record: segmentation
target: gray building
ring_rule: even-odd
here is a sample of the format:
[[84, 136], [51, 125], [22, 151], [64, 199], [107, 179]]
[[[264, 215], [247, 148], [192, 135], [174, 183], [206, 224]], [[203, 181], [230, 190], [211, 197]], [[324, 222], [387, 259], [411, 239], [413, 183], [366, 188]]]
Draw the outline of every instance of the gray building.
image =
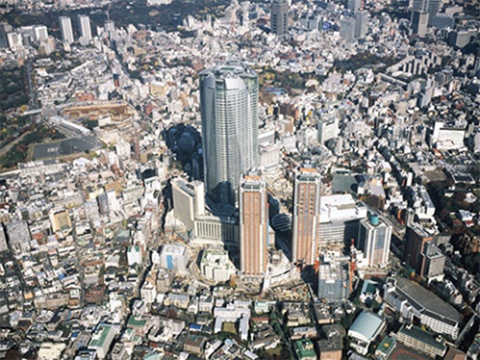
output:
[[430, 25], [432, 21], [437, 14], [439, 12], [441, 3], [440, 0], [413, 0], [412, 9], [412, 18], [414, 12], [427, 12], [428, 14], [428, 24]]
[[66, 43], [70, 44], [74, 42], [74, 38], [71, 20], [69, 17], [63, 16], [59, 18], [59, 21], [60, 29], [62, 40], [65, 44]]
[[319, 270], [318, 297], [323, 300], [329, 303], [336, 302], [343, 302], [347, 301], [350, 294], [349, 271], [349, 262], [338, 262], [327, 263], [320, 265]]
[[360, 39], [365, 37], [367, 33], [370, 15], [368, 11], [364, 10], [360, 11], [358, 11], [355, 15], [355, 38]]
[[343, 39], [347, 41], [351, 41], [354, 39], [355, 33], [355, 24], [356, 22], [354, 18], [344, 18], [340, 20], [340, 35]]
[[287, 0], [272, 0], [271, 5], [271, 19], [270, 17], [271, 25], [271, 29], [273, 33], [279, 36], [283, 36], [287, 34], [288, 30], [288, 14], [289, 6]]
[[214, 68], [205, 70], [200, 73], [200, 83], [202, 130], [206, 192], [215, 202], [234, 204], [238, 192], [241, 176], [257, 165], [258, 159], [258, 78], [255, 71], [239, 61], [233, 59]]
[[437, 280], [441, 281], [444, 276], [444, 272], [446, 257], [440, 250], [433, 242], [429, 242], [425, 244], [424, 255], [424, 265], [423, 270], [422, 277], [428, 280], [428, 282], [433, 280]]
[[356, 13], [359, 11], [363, 10], [364, 6], [364, 0], [348, 0], [347, 7], [351, 12]]
[[427, 32], [429, 14], [427, 13], [429, 12], [415, 11], [413, 12], [412, 13], [412, 18], [411, 22], [412, 28], [413, 33], [421, 37], [425, 36]]

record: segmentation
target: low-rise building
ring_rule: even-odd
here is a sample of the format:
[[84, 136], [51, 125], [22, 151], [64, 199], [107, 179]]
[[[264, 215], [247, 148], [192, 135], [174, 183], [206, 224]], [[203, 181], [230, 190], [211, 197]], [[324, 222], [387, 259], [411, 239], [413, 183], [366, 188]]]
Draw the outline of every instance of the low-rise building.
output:
[[437, 356], [443, 357], [446, 353], [447, 349], [446, 343], [442, 336], [434, 334], [430, 332], [422, 330], [416, 326], [410, 325], [404, 326], [398, 331], [396, 336], [398, 341], [399, 342], [406, 346], [423, 353], [433, 358]]
[[384, 298], [385, 302], [398, 312], [400, 312], [405, 320], [411, 323], [418, 321], [423, 325], [427, 326], [437, 333], [450, 335], [455, 340], [458, 336], [460, 323], [462, 316], [451, 306], [443, 301], [434, 294], [433, 294], [414, 282], [401, 278], [389, 278], [384, 286]]
[[383, 330], [386, 324], [383, 318], [377, 314], [365, 311], [362, 311], [355, 320], [348, 331], [348, 335], [351, 340], [350, 345], [353, 348], [359, 353], [363, 355], [367, 354], [370, 345]]

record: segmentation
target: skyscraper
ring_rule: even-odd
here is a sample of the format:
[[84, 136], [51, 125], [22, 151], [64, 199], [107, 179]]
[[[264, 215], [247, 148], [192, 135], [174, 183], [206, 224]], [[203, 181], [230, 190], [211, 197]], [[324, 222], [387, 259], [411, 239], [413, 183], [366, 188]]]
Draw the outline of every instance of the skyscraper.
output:
[[267, 252], [268, 220], [268, 215], [266, 183], [258, 175], [246, 175], [242, 180], [240, 187], [240, 194], [239, 198], [240, 208], [240, 269], [246, 275], [261, 276], [266, 273], [267, 265]]
[[387, 224], [383, 221], [375, 214], [370, 214], [369, 219], [364, 219], [360, 222], [360, 226], [358, 240], [358, 247], [363, 251], [369, 266], [387, 266], [389, 262], [390, 245], [392, 232], [392, 226]]
[[74, 42], [74, 38], [71, 20], [69, 17], [68, 17], [63, 16], [59, 18], [60, 28], [62, 38], [62, 42], [70, 44]]
[[205, 181], [207, 194], [215, 201], [219, 203], [234, 203], [239, 186], [241, 176], [257, 165], [258, 157], [258, 78], [256, 72], [237, 60], [230, 60], [225, 63], [214, 68], [202, 71], [200, 75], [200, 86], [203, 148]]
[[412, 5], [412, 17], [411, 21], [413, 18], [413, 14], [416, 12], [427, 12], [428, 14], [428, 24], [430, 25], [437, 14], [439, 12], [441, 3], [440, 0], [413, 0]]
[[320, 175], [314, 168], [301, 168], [295, 173], [293, 220], [292, 257], [292, 261], [298, 265], [313, 265], [316, 259], [319, 240], [320, 202], [320, 198], [321, 182]]
[[80, 32], [80, 39], [84, 44], [88, 44], [92, 39], [92, 34], [90, 22], [90, 18], [86, 15], [78, 15], [78, 24]]
[[418, 35], [421, 37], [425, 36], [427, 32], [428, 20], [429, 16], [428, 12], [417, 11], [413, 11], [412, 14], [412, 18], [411, 22], [412, 28], [413, 33]]
[[283, 36], [287, 34], [288, 30], [288, 12], [289, 8], [287, 0], [272, 0], [271, 5], [271, 29], [273, 33], [279, 36]]

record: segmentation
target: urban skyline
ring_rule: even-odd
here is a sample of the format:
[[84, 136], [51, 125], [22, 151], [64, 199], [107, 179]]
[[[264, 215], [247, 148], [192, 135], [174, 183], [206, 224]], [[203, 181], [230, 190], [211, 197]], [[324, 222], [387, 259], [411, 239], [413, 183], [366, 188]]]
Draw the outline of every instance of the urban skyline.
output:
[[73, 360], [113, 359], [252, 360], [477, 359], [480, 349], [480, 2], [447, 0], [378, 1], [348, 0], [323, 2], [275, 0], [260, 2], [228, 0], [56, 1], [0, 0], [0, 353], [6, 359]]

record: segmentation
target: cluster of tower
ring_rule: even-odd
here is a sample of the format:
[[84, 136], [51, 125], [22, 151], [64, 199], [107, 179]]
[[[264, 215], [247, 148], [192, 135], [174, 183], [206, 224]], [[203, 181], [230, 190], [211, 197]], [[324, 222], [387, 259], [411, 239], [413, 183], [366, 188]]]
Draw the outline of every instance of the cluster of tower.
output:
[[[200, 88], [205, 189], [208, 198], [216, 204], [238, 206], [239, 210], [240, 260], [240, 269], [243, 274], [249, 276], [263, 276], [267, 273], [268, 255], [269, 240], [268, 198], [267, 185], [256, 168], [258, 164], [258, 77], [254, 70], [238, 60], [234, 59], [200, 73]], [[321, 177], [316, 169], [307, 164], [296, 170], [294, 180], [293, 203], [293, 220], [291, 254], [291, 262], [299, 267], [314, 266], [319, 259], [321, 199]], [[385, 266], [388, 262], [391, 227], [376, 216], [361, 221], [357, 245], [364, 254], [368, 266]]]
[[[254, 70], [236, 60], [229, 60], [223, 64], [200, 73], [202, 129], [206, 192], [210, 199], [219, 204], [239, 205], [240, 212], [239, 216], [240, 238], [240, 270], [246, 275], [261, 276], [265, 274], [267, 269], [268, 227], [268, 197], [266, 183], [254, 169], [258, 163], [258, 77]], [[297, 171], [295, 179], [294, 203], [294, 225], [292, 249], [292, 262], [301, 265], [313, 265], [317, 256], [320, 208], [320, 175], [315, 169], [306, 167]]]
[[[80, 36], [80, 43], [88, 44], [92, 39], [92, 32], [91, 28], [90, 19], [87, 15], [78, 15], [77, 19]], [[71, 44], [75, 41], [74, 36], [71, 18], [66, 16], [61, 16], [59, 19], [60, 30], [61, 32], [62, 41], [67, 44]]]

